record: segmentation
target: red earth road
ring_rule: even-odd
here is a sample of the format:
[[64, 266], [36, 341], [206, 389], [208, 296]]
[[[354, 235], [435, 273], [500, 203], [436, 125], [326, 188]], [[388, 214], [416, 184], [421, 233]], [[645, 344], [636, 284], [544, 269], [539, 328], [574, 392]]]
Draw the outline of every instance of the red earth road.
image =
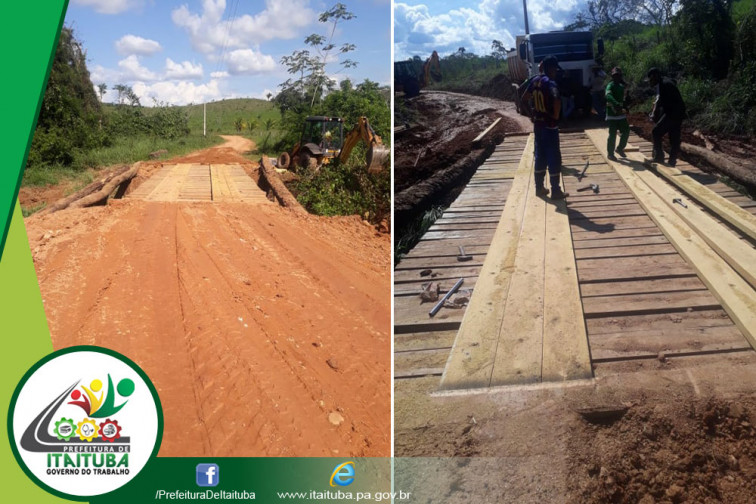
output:
[[[166, 417], [161, 456], [386, 456], [390, 455], [390, 239], [355, 217], [328, 218], [296, 214], [272, 204], [118, 201], [103, 207], [69, 210], [27, 219], [27, 229], [55, 349], [87, 343], [111, 348], [131, 358], [145, 370], [157, 387]], [[208, 161], [220, 152], [209, 150], [206, 157]], [[239, 155], [236, 163], [250, 163]]]

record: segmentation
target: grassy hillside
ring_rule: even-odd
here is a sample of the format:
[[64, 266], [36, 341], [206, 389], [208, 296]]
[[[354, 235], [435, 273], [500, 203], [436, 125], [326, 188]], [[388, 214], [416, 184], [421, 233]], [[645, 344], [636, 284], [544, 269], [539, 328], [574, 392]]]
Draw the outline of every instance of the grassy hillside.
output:
[[[168, 158], [221, 143], [220, 134], [235, 134], [249, 137], [259, 146], [266, 144], [271, 145], [280, 135], [278, 125], [279, 111], [269, 102], [257, 99], [233, 99], [207, 103], [207, 137], [203, 137], [203, 104], [174, 107], [133, 107], [122, 105], [103, 104], [103, 125], [98, 126], [105, 131], [110, 131], [107, 144], [87, 149], [76, 149], [72, 154], [72, 162], [66, 166], [60, 163], [42, 163], [29, 167], [24, 174], [23, 185], [41, 185], [56, 184], [62, 179], [76, 179], [81, 186], [92, 179], [91, 171], [102, 167], [148, 159], [150, 153], [160, 150], [167, 150], [163, 157]], [[140, 118], [149, 119], [166, 112], [174, 113], [175, 117], [185, 116], [188, 134], [162, 136], [131, 131]], [[235, 122], [243, 120], [245, 127], [240, 131], [236, 129]], [[121, 134], [112, 133], [120, 130]], [[249, 129], [251, 123], [254, 129]]]

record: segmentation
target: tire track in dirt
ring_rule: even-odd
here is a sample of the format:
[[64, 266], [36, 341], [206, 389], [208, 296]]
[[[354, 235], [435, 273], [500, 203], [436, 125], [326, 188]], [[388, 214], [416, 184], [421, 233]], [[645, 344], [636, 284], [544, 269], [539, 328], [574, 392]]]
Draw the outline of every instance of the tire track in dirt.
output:
[[55, 349], [85, 342], [109, 347], [128, 356], [142, 366], [157, 386], [165, 414], [165, 433], [161, 452], [163, 456], [213, 455], [234, 456], [387, 456], [390, 452], [390, 265], [388, 237], [378, 237], [357, 218], [298, 217], [278, 207], [237, 204], [119, 202], [106, 207], [62, 212], [28, 220], [29, 235]]

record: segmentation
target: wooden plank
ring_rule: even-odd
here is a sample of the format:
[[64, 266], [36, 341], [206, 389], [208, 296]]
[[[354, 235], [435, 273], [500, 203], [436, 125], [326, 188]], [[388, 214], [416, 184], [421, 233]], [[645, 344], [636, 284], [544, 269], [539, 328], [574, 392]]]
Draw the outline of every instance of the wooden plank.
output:
[[[642, 163], [635, 162], [632, 167], [617, 163], [613, 163], [615, 169], [642, 205], [678, 251], [694, 269], [743, 333], [751, 345], [756, 347], [756, 290], [746, 281], [723, 259], [709, 245], [705, 240], [680, 218], [678, 214], [672, 212], [666, 204], [633, 170], [642, 169]], [[586, 133], [594, 142], [598, 146], [605, 142], [607, 133], [605, 130], [588, 130]]]
[[461, 278], [478, 277], [482, 267], [464, 267], [462, 268], [433, 271], [430, 275], [424, 276], [419, 275], [422, 270], [415, 269], [395, 271], [394, 280], [395, 284], [415, 282], [419, 281], [444, 280], [453, 278], [456, 279]]
[[481, 133], [474, 139], [472, 143], [475, 144], [479, 143], [501, 120], [501, 117], [498, 117], [488, 128]]
[[586, 297], [583, 300], [584, 313], [586, 318], [592, 318], [627, 313], [657, 313], [678, 311], [682, 312], [699, 309], [715, 309], [720, 307], [719, 301], [707, 290], [662, 292], [652, 293], [638, 293], [623, 295], [617, 295]]
[[237, 191], [233, 190], [229, 183], [225, 170], [220, 165], [210, 165], [211, 191], [213, 201], [223, 201], [236, 200], [240, 199]]
[[591, 239], [585, 239], [573, 242], [574, 248], [576, 252], [583, 249], [602, 248], [606, 247], [610, 248], [614, 248], [630, 246], [643, 246], [669, 243], [666, 238], [659, 230], [657, 234], [634, 237], [619, 238]]
[[620, 257], [643, 256], [647, 256], [665, 254], [677, 254], [675, 249], [670, 243], [664, 243], [660, 244], [647, 244], [636, 246], [606, 247], [598, 248], [591, 248], [575, 249], [575, 255], [576, 259], [581, 259], [607, 257]]
[[616, 258], [598, 259], [607, 262], [607, 267], [585, 268], [581, 267], [582, 260], [578, 262], [578, 272], [580, 283], [631, 280], [640, 278], [647, 279], [668, 279], [688, 276], [695, 271], [677, 255], [653, 256], [653, 259], [670, 259], [668, 266], [662, 262], [652, 263], [648, 266], [635, 263], [636, 260], [645, 258], [634, 258], [632, 263], [618, 267]]
[[532, 176], [531, 169], [533, 161], [533, 137], [531, 133], [528, 137], [518, 169], [517, 175], [512, 183], [500, 221], [491, 241], [491, 250], [496, 252], [487, 255], [462, 323], [445, 368], [441, 381], [441, 389], [454, 389], [489, 386], [493, 364], [493, 358], [499, 335], [499, 329], [504, 311], [503, 303], [495, 301], [506, 299], [524, 212], [527, 193]]
[[693, 329], [674, 328], [645, 331], [635, 331], [598, 335], [591, 338], [591, 347], [592, 355], [595, 360], [624, 359], [631, 358], [656, 357], [661, 351], [667, 356], [673, 356], [680, 353], [696, 353], [729, 350], [740, 350], [751, 348], [738, 329], [734, 326], [720, 326], [716, 327], [700, 327]]
[[431, 368], [415, 369], [399, 373], [395, 373], [394, 379], [401, 379], [416, 378], [430, 376], [441, 376], [444, 370], [443, 366], [438, 368]]
[[592, 241], [597, 240], [627, 238], [659, 235], [660, 231], [656, 225], [655, 226], [652, 221], [646, 226], [635, 228], [621, 229], [613, 230], [610, 232], [602, 230], [590, 230], [582, 229], [578, 226], [572, 226], [573, 240], [576, 243], [583, 240], [588, 240]]
[[[394, 291], [394, 296], [419, 296], [421, 293], [426, 282], [420, 282], [416, 283], [405, 283], [395, 284]], [[433, 280], [438, 282], [439, 286], [439, 291], [442, 295], [449, 291], [460, 277], [456, 277], [454, 278], [439, 280]], [[472, 277], [463, 277], [465, 284], [472, 286], [476, 284], [478, 277], [473, 275]]]
[[[689, 226], [699, 234], [708, 244], [714, 250], [752, 286], [756, 288], [756, 250], [750, 244], [743, 241], [729, 229], [713, 219], [708, 214], [689, 202], [686, 208], [672, 201], [676, 198], [684, 198], [680, 193], [664, 183], [648, 170], [636, 170], [635, 174], [642, 180]], [[753, 219], [754, 226], [753, 233], [756, 233], [756, 218]], [[747, 226], [748, 222], [741, 222], [742, 225]], [[697, 185], [703, 190], [703, 186]]]
[[583, 311], [571, 236], [569, 219], [566, 209], [566, 202], [563, 200], [546, 206], [545, 245], [545, 267], [549, 273], [544, 275], [544, 296], [543, 355], [541, 381], [559, 381], [591, 378], [593, 374], [591, 366], [589, 348], [583, 315]]
[[[527, 192], [525, 212], [522, 225], [522, 234], [519, 239], [514, 266], [506, 299], [503, 317], [497, 326], [499, 330], [498, 343], [495, 350], [494, 364], [490, 382], [490, 386], [537, 382], [541, 380], [543, 356], [545, 255], [546, 202], [544, 198], [536, 197], [531, 187]], [[500, 303], [501, 299], [489, 298], [489, 302]]]
[[581, 293], [584, 298], [595, 296], [607, 296], [621, 294], [640, 294], [660, 292], [701, 290], [706, 288], [703, 284], [692, 271], [690, 276], [672, 279], [666, 279], [648, 280], [641, 278], [626, 281], [585, 283], [581, 285]]
[[711, 310], [704, 310], [685, 313], [638, 314], [620, 315], [586, 319], [586, 324], [591, 341], [596, 335], [610, 333], [638, 331], [667, 330], [694, 330], [699, 327], [711, 327], [726, 326], [735, 327], [725, 310], [718, 308]]
[[394, 372], [397, 374], [402, 374], [406, 372], [411, 372], [416, 369], [433, 368], [443, 369], [449, 353], [449, 348], [440, 348], [442, 349], [424, 350], [419, 350], [408, 352], [394, 354]]
[[188, 174], [190, 169], [194, 165], [188, 164], [179, 164], [171, 167], [170, 170], [163, 179], [144, 199], [151, 201], [174, 201], [178, 199], [179, 194]]
[[435, 332], [424, 332], [418, 333], [398, 334], [394, 336], [394, 351], [415, 350], [427, 348], [434, 348], [443, 346], [451, 348], [458, 331], [437, 331]]
[[461, 322], [464, 315], [465, 308], [449, 308], [443, 307], [432, 319], [429, 315], [430, 310], [437, 303], [433, 302], [422, 302], [420, 296], [410, 297], [394, 297], [394, 315], [396, 323], [400, 323], [404, 325], [425, 324], [435, 321], [454, 322]]

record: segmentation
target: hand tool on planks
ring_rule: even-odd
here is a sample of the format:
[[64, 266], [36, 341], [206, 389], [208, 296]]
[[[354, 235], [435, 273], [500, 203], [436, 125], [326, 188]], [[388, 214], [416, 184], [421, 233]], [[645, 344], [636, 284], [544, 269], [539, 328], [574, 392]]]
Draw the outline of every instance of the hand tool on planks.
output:
[[583, 188], [578, 188], [577, 191], [578, 192], [586, 191], [590, 189], [591, 191], [592, 189], [595, 194], [599, 193], [599, 185], [597, 184], [590, 184], [589, 186], [581, 187]]
[[585, 174], [589, 166], [589, 160], [587, 160], [585, 165], [584, 168], [581, 173], [577, 175], [578, 180], [580, 183], [585, 176]]
[[432, 317], [436, 315], [436, 314], [441, 308], [446, 300], [448, 300], [459, 288], [463, 284], [464, 280], [463, 278], [460, 278], [455, 284], [447, 293], [429, 312], [429, 316]]
[[680, 205], [685, 208], [688, 208], [687, 204], [684, 203], [681, 198], [675, 198], [672, 200], [673, 204], [676, 203]]
[[463, 246], [458, 246], [459, 250], [459, 254], [457, 257], [457, 261], [464, 262], [464, 261], [468, 261], [473, 259], [473, 256], [469, 254], [466, 254]]

